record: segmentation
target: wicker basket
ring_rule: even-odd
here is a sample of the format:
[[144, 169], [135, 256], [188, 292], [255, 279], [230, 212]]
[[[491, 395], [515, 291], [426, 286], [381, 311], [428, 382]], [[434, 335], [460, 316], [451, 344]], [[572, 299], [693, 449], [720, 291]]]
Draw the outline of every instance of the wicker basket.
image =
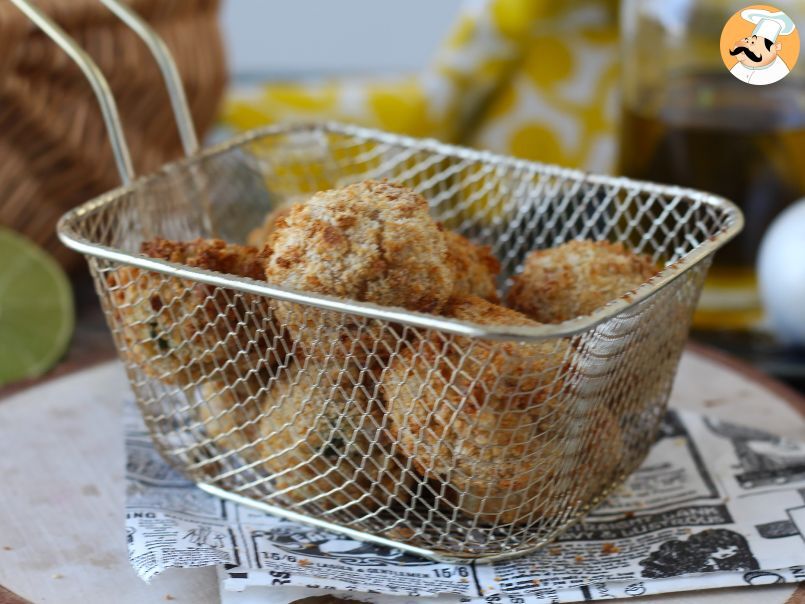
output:
[[[53, 254], [69, 271], [81, 266], [80, 257], [59, 243], [55, 230], [57, 220], [67, 209], [120, 184], [103, 121], [91, 89], [69, 58], [8, 2], [0, 3], [0, 191], [0, 222], [24, 234]], [[143, 42], [97, 0], [41, 0], [37, 3], [82, 44], [102, 69], [116, 97], [138, 173], [148, 173], [169, 160], [181, 156], [181, 147], [162, 77]], [[198, 133], [203, 134], [215, 117], [226, 81], [223, 45], [217, 21], [219, 0], [131, 0], [131, 6], [157, 30], [169, 47], [179, 66]]]

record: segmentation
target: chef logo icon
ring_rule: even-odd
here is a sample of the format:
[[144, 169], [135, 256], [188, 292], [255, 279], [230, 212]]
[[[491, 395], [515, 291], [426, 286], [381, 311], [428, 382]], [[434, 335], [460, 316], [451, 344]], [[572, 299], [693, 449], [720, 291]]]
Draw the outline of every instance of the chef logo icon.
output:
[[772, 6], [764, 5], [753, 5], [735, 13], [725, 24], [721, 37], [721, 54], [723, 61], [734, 77], [746, 83], [754, 85], [766, 85], [774, 83], [782, 79], [793, 69], [798, 57], [800, 44], [798, 31], [795, 24], [786, 13]]

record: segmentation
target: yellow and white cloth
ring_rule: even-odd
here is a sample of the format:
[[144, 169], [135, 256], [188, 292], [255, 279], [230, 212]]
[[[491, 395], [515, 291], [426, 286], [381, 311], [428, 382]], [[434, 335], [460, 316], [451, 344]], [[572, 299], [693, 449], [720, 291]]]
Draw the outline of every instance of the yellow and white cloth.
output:
[[612, 171], [617, 81], [617, 0], [576, 0], [549, 2], [545, 0], [466, 0], [454, 26], [429, 67], [420, 74], [385, 79], [341, 78], [315, 82], [267, 83], [251, 93], [231, 96], [226, 105], [224, 123], [240, 131], [270, 123], [317, 119], [334, 119], [416, 136], [427, 136], [536, 160], [597, 171]]

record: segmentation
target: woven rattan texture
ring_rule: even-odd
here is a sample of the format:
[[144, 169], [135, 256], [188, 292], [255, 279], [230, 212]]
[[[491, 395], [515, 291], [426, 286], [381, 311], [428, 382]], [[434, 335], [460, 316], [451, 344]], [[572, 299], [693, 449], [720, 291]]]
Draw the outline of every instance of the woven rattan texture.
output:
[[[96, 98], [78, 68], [66, 55], [11, 4], [3, 1], [0, 5], [0, 191], [0, 222], [32, 238], [71, 270], [80, 264], [80, 257], [59, 243], [55, 230], [57, 219], [68, 209], [120, 184]], [[148, 173], [170, 160], [181, 156], [181, 147], [164, 84], [152, 56], [139, 38], [99, 2], [92, 0], [41, 0], [37, 3], [86, 49], [107, 77], [118, 104], [137, 173]], [[223, 48], [218, 23], [218, 0], [131, 0], [132, 7], [151, 24], [167, 43], [178, 65], [198, 132], [203, 135], [214, 119], [226, 80]]]

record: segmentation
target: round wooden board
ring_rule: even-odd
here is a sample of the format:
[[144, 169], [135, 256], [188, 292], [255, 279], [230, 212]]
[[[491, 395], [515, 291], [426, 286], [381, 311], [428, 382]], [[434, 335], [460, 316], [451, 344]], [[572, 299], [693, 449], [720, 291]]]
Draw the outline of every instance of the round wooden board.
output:
[[[201, 604], [220, 601], [214, 569], [172, 570], [155, 579], [150, 586], [139, 580], [129, 565], [122, 526], [124, 457], [120, 397], [127, 385], [120, 364], [112, 362], [40, 385], [0, 400], [0, 475], [3, 479], [0, 513], [0, 604], [115, 602], [120, 604], [174, 601]], [[691, 345], [683, 357], [670, 405], [695, 410], [774, 432], [798, 440], [805, 440], [805, 398], [738, 361], [709, 349]], [[699, 604], [749, 604], [755, 602], [805, 604], [805, 589], [783, 586], [703, 591], [640, 599], [644, 602]]]

